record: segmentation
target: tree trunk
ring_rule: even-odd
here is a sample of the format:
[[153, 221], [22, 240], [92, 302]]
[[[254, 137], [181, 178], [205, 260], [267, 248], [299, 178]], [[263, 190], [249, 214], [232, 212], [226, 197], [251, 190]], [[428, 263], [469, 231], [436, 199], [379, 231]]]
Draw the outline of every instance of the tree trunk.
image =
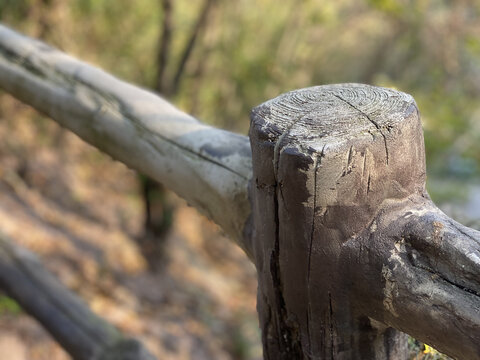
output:
[[[405, 94], [368, 86], [342, 85], [311, 88], [288, 93], [254, 108], [250, 133], [253, 157], [253, 181], [252, 190], [254, 222], [254, 257], [259, 277], [258, 308], [263, 336], [265, 359], [407, 359], [406, 338], [404, 334], [370, 319], [353, 291], [351, 271], [361, 259], [362, 251], [360, 237], [363, 229], [368, 228], [385, 200], [401, 200], [413, 194], [424, 194], [425, 163], [420, 125], [413, 99]], [[363, 273], [372, 283], [383, 289], [380, 274]]]
[[[168, 233], [172, 226], [175, 209], [169, 198], [167, 189], [162, 184], [147, 176], [140, 174], [139, 176], [142, 196], [145, 210], [144, 232], [139, 239], [140, 248], [151, 269], [156, 270], [165, 264], [165, 247]], [[207, 24], [206, 20], [213, 6], [213, 0], [205, 0], [201, 10], [180, 58], [175, 74], [170, 81], [166, 73], [168, 62], [171, 56], [171, 46], [173, 23], [173, 4], [171, 0], [161, 0], [164, 16], [157, 58], [157, 74], [154, 87], [155, 91], [165, 97], [174, 97], [179, 93], [181, 80], [185, 74], [186, 65], [192, 54], [199, 35]]]

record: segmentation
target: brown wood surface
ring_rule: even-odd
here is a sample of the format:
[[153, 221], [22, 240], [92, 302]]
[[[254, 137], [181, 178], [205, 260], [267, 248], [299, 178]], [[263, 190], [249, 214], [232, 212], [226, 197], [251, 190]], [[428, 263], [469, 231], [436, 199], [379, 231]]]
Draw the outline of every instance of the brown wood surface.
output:
[[[480, 233], [462, 226], [442, 214], [430, 200], [425, 190], [425, 161], [423, 137], [418, 111], [412, 97], [398, 91], [357, 84], [330, 85], [293, 91], [266, 102], [253, 110], [250, 134], [252, 158], [246, 137], [204, 125], [153, 94], [124, 82], [41, 43], [0, 25], [0, 87], [49, 116], [113, 157], [163, 183], [219, 224], [245, 250], [257, 267], [259, 281], [258, 306], [266, 359], [405, 359], [405, 336], [393, 328], [408, 333], [455, 358], [470, 360], [480, 359]], [[12, 296], [25, 306], [56, 309], [46, 301], [33, 302], [29, 287], [22, 286]], [[14, 290], [12, 279], [28, 279], [5, 259], [2, 276], [3, 286]], [[29, 310], [38, 319], [47, 318], [46, 313]], [[63, 346], [61, 332], [51, 331]], [[81, 319], [68, 318], [72, 324], [81, 324]]]
[[[448, 225], [449, 219], [438, 220], [438, 210], [432, 206], [425, 190], [425, 161], [422, 129], [416, 105], [411, 96], [392, 90], [357, 84], [341, 84], [302, 89], [282, 95], [253, 109], [250, 135], [253, 159], [252, 191], [254, 222], [253, 252], [259, 279], [258, 307], [263, 337], [265, 358], [271, 359], [407, 359], [406, 337], [393, 327], [407, 332], [449, 354], [469, 359], [478, 359], [480, 345], [472, 339], [480, 337], [478, 314], [480, 302], [478, 295], [478, 233], [468, 229], [468, 236]], [[451, 236], [451, 247], [457, 246], [456, 253], [448, 251], [441, 256], [429, 247], [429, 221], [438, 222]], [[405, 243], [417, 244], [418, 259], [428, 258], [423, 265], [408, 264], [410, 253], [406, 250], [397, 250], [400, 239], [407, 234], [418, 240]], [[449, 288], [457, 294], [448, 298], [434, 295]], [[417, 211], [427, 211], [430, 215], [416, 218]], [[454, 245], [459, 238], [469, 245], [462, 247]], [[454, 304], [457, 299], [464, 302], [457, 311]], [[433, 277], [441, 268], [448, 275]], [[457, 280], [457, 276], [468, 272], [466, 280]], [[465, 268], [457, 262], [455, 258], [462, 258]], [[448, 340], [447, 333], [456, 337]], [[444, 321], [452, 321], [448, 328]]]

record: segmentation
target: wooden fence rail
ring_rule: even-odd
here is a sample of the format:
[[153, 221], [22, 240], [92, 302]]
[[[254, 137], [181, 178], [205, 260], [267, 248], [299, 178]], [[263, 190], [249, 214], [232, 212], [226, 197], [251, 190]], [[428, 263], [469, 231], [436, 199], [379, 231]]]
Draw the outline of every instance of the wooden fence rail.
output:
[[407, 359], [405, 332], [458, 359], [480, 359], [480, 233], [459, 224], [445, 216], [431, 201], [425, 189], [425, 161], [423, 137], [418, 110], [412, 97], [397, 91], [360, 84], [346, 84], [314, 87], [284, 94], [255, 108], [251, 115], [250, 146], [247, 138], [204, 125], [148, 91], [130, 85], [35, 40], [23, 36], [5, 27], [0, 27], [0, 86], [19, 99], [39, 110], [111, 156], [165, 184], [221, 226], [244, 250], [256, 266], [258, 274], [258, 308], [265, 359]]
[[[117, 79], [99, 69], [77, 60], [40, 42], [21, 35], [1, 25], [0, 30], [0, 86], [19, 99], [47, 115], [85, 140], [118, 160], [164, 184], [221, 226], [233, 238], [240, 241], [250, 207], [247, 196], [247, 187], [251, 174], [251, 159], [248, 138], [202, 124], [191, 116], [177, 109], [159, 96]], [[228, 212], [223, 206], [227, 203], [231, 205]]]
[[32, 253], [16, 245], [4, 235], [0, 234], [0, 288], [16, 299], [25, 310], [40, 322], [75, 360], [156, 360], [137, 340], [124, 337], [115, 328], [93, 313], [84, 302], [66, 288], [48, 272]]

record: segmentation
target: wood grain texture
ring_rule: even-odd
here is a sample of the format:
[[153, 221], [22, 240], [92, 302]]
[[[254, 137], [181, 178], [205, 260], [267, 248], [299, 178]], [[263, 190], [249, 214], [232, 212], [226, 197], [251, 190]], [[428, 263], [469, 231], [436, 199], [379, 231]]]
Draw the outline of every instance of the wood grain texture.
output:
[[[452, 220], [438, 220], [439, 212], [430, 201], [425, 189], [425, 160], [422, 129], [417, 108], [412, 97], [398, 91], [357, 84], [340, 84], [298, 90], [282, 95], [253, 109], [250, 135], [252, 147], [254, 185], [252, 191], [254, 222], [253, 252], [259, 279], [258, 309], [262, 328], [265, 357], [271, 359], [407, 359], [405, 336], [392, 328], [407, 332], [453, 356], [469, 359], [479, 359], [478, 347], [472, 339], [480, 337], [478, 325], [478, 280], [480, 273], [480, 263], [474, 263], [478, 255], [478, 236], [468, 237], [448, 226], [451, 242], [450, 248], [433, 250], [425, 245], [431, 242], [433, 230], [420, 233], [418, 229], [432, 228], [431, 221], [446, 224]], [[428, 265], [414, 266], [405, 247], [400, 257], [397, 249], [402, 238], [416, 244], [417, 259], [429, 258]], [[445, 296], [448, 286], [459, 298], [458, 308], [453, 305], [454, 297]], [[414, 217], [421, 210], [430, 214], [425, 218]], [[446, 322], [452, 322], [458, 329], [449, 331]], [[426, 296], [431, 290], [436, 295]]]
[[116, 159], [164, 184], [221, 226], [244, 249], [244, 230], [250, 209], [247, 194], [248, 181], [251, 176], [251, 160], [249, 143], [246, 137], [208, 126], [179, 110], [165, 100], [148, 91], [121, 81], [97, 68], [77, 60], [38, 41], [21, 35], [0, 25], [0, 86], [14, 96], [44, 113], [85, 140]]
[[[407, 333], [456, 359], [480, 359], [480, 232], [468, 228], [447, 217], [426, 197], [411, 197], [402, 202], [397, 202], [384, 206], [366, 233], [359, 237], [362, 249], [368, 248], [373, 250], [363, 252], [362, 257], [350, 271], [355, 271], [352, 280], [353, 291], [360, 299], [367, 300], [361, 305], [369, 315]], [[372, 278], [359, 275], [364, 273], [373, 274], [381, 273], [381, 286], [374, 286]]]
[[141, 343], [134, 339], [126, 338], [110, 324], [92, 312], [84, 302], [70, 291], [49, 273], [32, 253], [16, 245], [0, 233], [0, 288], [19, 303], [22, 308], [42, 324], [71, 356], [76, 360], [104, 360], [108, 359], [125, 360], [151, 360], [155, 359]]
[[422, 192], [423, 188], [411, 180], [411, 176], [397, 177], [408, 165], [417, 168], [417, 178], [424, 178], [424, 157], [422, 151], [414, 151], [405, 159], [396, 134], [403, 133], [407, 136], [414, 130], [420, 129], [414, 100], [407, 95], [389, 90], [353, 84], [304, 89], [288, 93], [261, 105], [252, 112], [251, 138], [255, 187], [253, 191], [254, 237], [254, 251], [259, 277], [258, 305], [266, 357], [270, 359], [406, 359], [406, 344], [404, 335], [386, 327], [379, 327], [357, 309], [355, 295], [350, 292], [349, 274], [345, 272], [343, 245], [357, 236], [373, 219], [378, 208], [385, 198], [402, 198], [413, 192]]
[[[398, 91], [358, 84], [329, 85], [293, 91], [266, 102], [252, 111], [250, 137], [252, 153], [247, 138], [204, 125], [152, 93], [128, 84], [39, 42], [0, 26], [0, 86], [16, 97], [46, 114], [113, 157], [163, 183], [219, 224], [245, 250], [257, 267], [259, 281], [258, 306], [266, 359], [405, 359], [405, 336], [392, 328], [406, 332], [458, 359], [480, 359], [480, 234], [449, 219], [434, 206], [425, 190], [425, 158], [422, 129], [417, 108], [412, 97]], [[24, 276], [16, 268], [3, 265], [5, 286]], [[253, 175], [250, 194], [247, 189], [251, 176], [253, 159]]]

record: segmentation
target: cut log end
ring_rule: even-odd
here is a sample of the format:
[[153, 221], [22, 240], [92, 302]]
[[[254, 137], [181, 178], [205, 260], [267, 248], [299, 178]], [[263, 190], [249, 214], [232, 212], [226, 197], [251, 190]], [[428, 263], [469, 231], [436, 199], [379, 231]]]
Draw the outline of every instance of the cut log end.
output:
[[296, 143], [307, 151], [320, 152], [325, 145], [331, 146], [343, 144], [350, 144], [352, 140], [358, 140], [359, 138], [380, 136], [393, 131], [406, 119], [413, 115], [418, 119], [418, 112], [415, 102], [411, 96], [395, 90], [359, 84], [338, 84], [334, 85], [319, 86], [293, 91], [283, 94], [256, 107], [252, 112], [252, 126], [260, 132], [264, 132], [266, 139], [274, 140], [280, 138], [286, 143]]
[[358, 84], [340, 84], [314, 87], [289, 92], [258, 106], [252, 111], [250, 136], [252, 140], [252, 147], [259, 146], [272, 152], [273, 178], [257, 178], [259, 182], [271, 183], [282, 177], [281, 170], [287, 168], [280, 163], [294, 163], [297, 168], [289, 168], [291, 172], [299, 168], [308, 173], [312, 179], [316, 177], [315, 188], [310, 191], [310, 197], [317, 195], [316, 206], [325, 208], [335, 206], [350, 207], [350, 216], [362, 216], [364, 221], [358, 222], [359, 227], [349, 230], [351, 236], [367, 224], [385, 199], [403, 199], [412, 194], [425, 194], [425, 158], [422, 129], [416, 103], [410, 95], [394, 90]]

